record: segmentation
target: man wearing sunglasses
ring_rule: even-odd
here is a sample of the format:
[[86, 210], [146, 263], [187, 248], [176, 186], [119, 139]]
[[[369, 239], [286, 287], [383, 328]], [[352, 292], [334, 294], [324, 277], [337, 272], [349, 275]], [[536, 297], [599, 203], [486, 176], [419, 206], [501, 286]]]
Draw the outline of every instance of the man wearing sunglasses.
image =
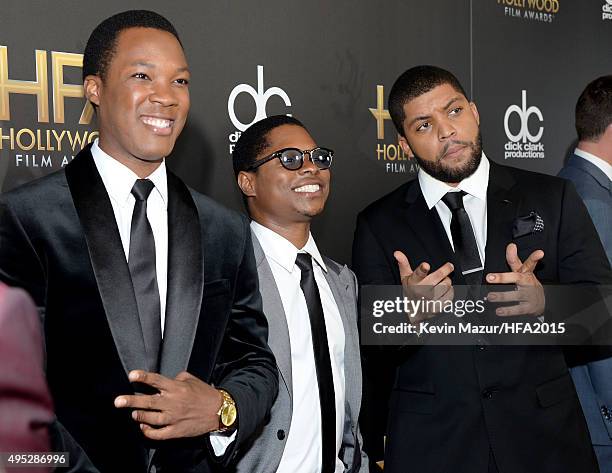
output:
[[291, 117], [280, 115], [267, 118], [253, 125], [242, 134], [233, 153], [234, 170], [250, 216], [254, 250], [265, 313], [269, 324], [269, 344], [276, 357], [280, 375], [279, 393], [271, 412], [271, 417], [238, 465], [237, 472], [267, 472], [292, 473], [296, 471], [324, 473], [368, 472], [367, 459], [361, 450], [361, 438], [357, 423], [361, 400], [361, 372], [357, 326], [356, 279], [348, 268], [321, 255], [310, 232], [310, 221], [323, 211], [329, 192], [333, 150], [317, 146], [302, 123]]

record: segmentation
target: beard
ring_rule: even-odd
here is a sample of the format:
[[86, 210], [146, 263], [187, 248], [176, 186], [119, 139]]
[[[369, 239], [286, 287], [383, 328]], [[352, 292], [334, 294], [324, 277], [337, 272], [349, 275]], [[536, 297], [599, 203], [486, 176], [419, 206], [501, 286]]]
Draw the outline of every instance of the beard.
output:
[[[447, 183], [457, 183], [470, 176], [475, 172], [481, 162], [482, 150], [482, 140], [480, 131], [479, 130], [475, 142], [457, 141], [449, 142], [434, 161], [425, 160], [414, 154], [414, 156], [420, 167], [428, 174], [435, 179]], [[447, 166], [442, 160], [449, 147], [457, 144], [467, 146], [471, 151], [468, 159], [464, 164], [454, 167]]]

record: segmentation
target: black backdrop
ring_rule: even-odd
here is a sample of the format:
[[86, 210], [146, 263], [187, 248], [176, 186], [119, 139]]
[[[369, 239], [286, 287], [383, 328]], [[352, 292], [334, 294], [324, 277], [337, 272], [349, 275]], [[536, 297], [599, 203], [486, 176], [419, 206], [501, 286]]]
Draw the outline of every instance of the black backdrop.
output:
[[306, 123], [318, 144], [336, 149], [332, 193], [325, 213], [315, 221], [314, 230], [320, 249], [339, 261], [348, 262], [356, 213], [363, 207], [415, 175], [416, 165], [398, 152], [396, 134], [385, 113], [388, 90], [399, 73], [415, 64], [430, 63], [449, 69], [458, 76], [480, 109], [485, 153], [495, 161], [555, 175], [575, 139], [572, 111], [578, 94], [590, 79], [612, 72], [612, 5], [606, 0], [389, 0], [384, 2], [315, 0], [304, 2], [234, 0], [229, 2], [107, 0], [103, 2], [60, 0], [54, 2], [3, 0], [0, 9], [0, 192], [60, 168], [89, 140], [95, 138], [95, 122], [78, 124], [85, 101], [79, 96], [81, 52], [92, 29], [104, 18], [128, 8], [149, 8], [169, 17], [180, 33], [192, 71], [192, 107], [188, 123], [167, 165], [193, 187], [238, 210], [242, 207], [231, 169], [230, 147], [240, 130], [258, 116], [289, 112]]

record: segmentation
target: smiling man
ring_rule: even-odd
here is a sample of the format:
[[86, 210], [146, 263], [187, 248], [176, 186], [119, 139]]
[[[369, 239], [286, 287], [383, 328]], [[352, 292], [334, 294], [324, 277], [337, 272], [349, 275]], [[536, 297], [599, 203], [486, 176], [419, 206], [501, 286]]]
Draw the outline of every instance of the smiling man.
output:
[[149, 11], [126, 11], [107, 19], [95, 28], [86, 46], [83, 69], [85, 95], [97, 111], [100, 139], [81, 151], [65, 169], [2, 196], [0, 200], [0, 280], [24, 288], [33, 296], [44, 318], [48, 380], [59, 421], [71, 433], [101, 472], [210, 472], [210, 461], [226, 466], [266, 416], [276, 395], [278, 380], [273, 356], [266, 343], [267, 327], [261, 306], [248, 221], [192, 190], [165, 167], [165, 158], [170, 154], [184, 126], [189, 108], [189, 69], [176, 30], [164, 17]]
[[329, 194], [333, 151], [317, 145], [302, 123], [291, 117], [280, 115], [267, 118], [253, 125], [242, 134], [233, 153], [234, 169], [250, 215], [254, 249], [264, 309], [270, 328], [269, 343], [276, 357], [280, 373], [279, 394], [272, 409], [271, 417], [237, 467], [239, 473], [300, 472], [319, 473], [368, 472], [367, 459], [361, 449], [361, 439], [357, 423], [361, 399], [361, 372], [357, 326], [356, 285], [354, 275], [347, 267], [321, 256], [310, 230], [311, 220], [322, 212]]
[[[497, 300], [511, 303], [494, 309], [498, 317], [543, 317], [556, 322], [561, 316], [558, 302], [544, 297], [543, 284], [611, 284], [612, 276], [606, 257], [586, 210], [572, 185], [561, 179], [494, 164], [482, 151], [477, 105], [469, 101], [456, 76], [435, 66], [418, 66], [404, 72], [393, 85], [389, 98], [389, 110], [405, 153], [413, 153], [420, 166], [418, 177], [367, 207], [358, 217], [353, 250], [353, 267], [362, 285], [403, 285], [408, 292], [419, 286], [442, 286], [496, 284], [514, 284], [517, 290], [495, 294]], [[383, 457], [383, 437], [386, 433], [385, 472], [548, 473], [598, 472], [585, 423], [561, 348], [554, 346], [493, 346], [478, 338], [472, 346], [408, 346], [398, 351], [395, 347], [364, 347], [364, 371], [369, 382], [364, 391], [364, 443], [370, 457]], [[389, 406], [384, 416], [379, 406]]]

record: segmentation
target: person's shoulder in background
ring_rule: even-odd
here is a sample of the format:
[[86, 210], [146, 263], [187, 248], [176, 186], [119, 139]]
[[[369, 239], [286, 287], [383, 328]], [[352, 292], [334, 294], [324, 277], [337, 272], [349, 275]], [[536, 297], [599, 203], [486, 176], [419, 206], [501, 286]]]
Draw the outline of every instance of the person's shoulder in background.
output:
[[43, 367], [43, 341], [41, 333], [41, 323], [33, 302], [26, 292], [20, 289], [12, 288], [0, 283], [0, 360], [0, 420], [0, 451], [6, 452], [31, 451], [42, 452], [50, 450], [48, 427], [54, 418], [51, 397], [45, 379]]

